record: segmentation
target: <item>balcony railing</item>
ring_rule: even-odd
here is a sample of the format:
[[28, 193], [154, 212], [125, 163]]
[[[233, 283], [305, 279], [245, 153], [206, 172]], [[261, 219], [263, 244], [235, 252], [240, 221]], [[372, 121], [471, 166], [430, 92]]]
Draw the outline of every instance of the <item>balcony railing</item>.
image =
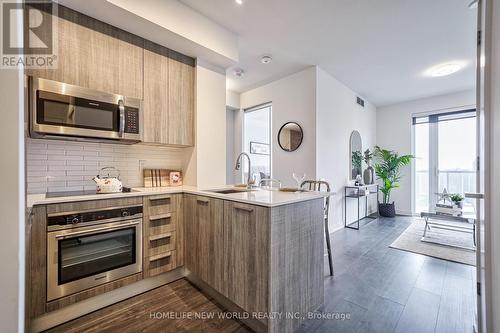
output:
[[[438, 188], [440, 193], [445, 187], [448, 193], [456, 193], [463, 194], [467, 192], [476, 192], [476, 174], [474, 171], [458, 170], [438, 170]], [[427, 210], [429, 202], [429, 170], [416, 170], [415, 189], [415, 207], [416, 211]]]

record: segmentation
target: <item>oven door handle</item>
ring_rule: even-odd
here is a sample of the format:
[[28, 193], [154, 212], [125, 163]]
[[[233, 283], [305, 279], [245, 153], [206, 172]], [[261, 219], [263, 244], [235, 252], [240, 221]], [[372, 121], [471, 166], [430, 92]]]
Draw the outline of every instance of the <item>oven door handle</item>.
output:
[[118, 102], [119, 114], [119, 137], [123, 137], [125, 126], [125, 108], [123, 99], [120, 99]]
[[79, 231], [63, 234], [55, 235], [56, 240], [57, 239], [61, 239], [70, 238], [76, 236], [81, 236], [89, 234], [91, 234], [102, 231], [115, 230], [123, 229], [123, 228], [135, 225], [137, 225], [141, 222], [137, 221], [132, 221], [134, 222], [130, 222], [118, 225], [106, 227], [99, 228], [95, 228], [90, 230], [83, 231]]

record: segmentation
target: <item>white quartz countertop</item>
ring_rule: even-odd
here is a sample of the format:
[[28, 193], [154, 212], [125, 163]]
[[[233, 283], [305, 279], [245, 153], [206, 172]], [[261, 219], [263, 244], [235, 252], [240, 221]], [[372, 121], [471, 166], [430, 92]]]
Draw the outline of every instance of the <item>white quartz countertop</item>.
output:
[[216, 198], [239, 202], [268, 207], [272, 207], [316, 199], [332, 195], [332, 192], [284, 192], [276, 190], [257, 189], [250, 191], [242, 191], [237, 193], [225, 194], [210, 191], [234, 188], [233, 186], [224, 186], [200, 188], [198, 187], [185, 185], [176, 187], [136, 188], [132, 188], [131, 192], [74, 196], [48, 197], [44, 194], [31, 194], [27, 196], [27, 207], [30, 208], [36, 205], [41, 205], [70, 202], [107, 199], [166, 194], [171, 194], [186, 193]]

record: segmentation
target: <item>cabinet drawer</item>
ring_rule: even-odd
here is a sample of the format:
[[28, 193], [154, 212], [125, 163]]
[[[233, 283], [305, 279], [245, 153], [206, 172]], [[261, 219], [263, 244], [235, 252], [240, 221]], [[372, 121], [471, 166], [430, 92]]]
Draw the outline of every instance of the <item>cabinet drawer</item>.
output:
[[147, 259], [147, 263], [146, 276], [150, 277], [164, 273], [176, 268], [176, 251], [174, 250], [172, 251], [152, 256]]
[[173, 212], [169, 213], [165, 213], [156, 215], [150, 215], [147, 224], [148, 232], [150, 236], [155, 235], [161, 234], [173, 231], [177, 229], [177, 212]]
[[150, 235], [147, 240], [149, 247], [149, 255], [152, 256], [171, 251], [176, 249], [176, 232], [169, 232], [167, 233], [160, 234], [154, 235]]
[[175, 195], [159, 195], [147, 197], [148, 203], [147, 202], [149, 216], [153, 216], [169, 213], [175, 211]]

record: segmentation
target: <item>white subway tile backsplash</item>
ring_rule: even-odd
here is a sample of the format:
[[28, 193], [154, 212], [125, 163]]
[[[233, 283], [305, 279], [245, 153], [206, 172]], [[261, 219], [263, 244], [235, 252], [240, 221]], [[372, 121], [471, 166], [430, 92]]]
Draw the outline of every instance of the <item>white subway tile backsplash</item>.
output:
[[100, 168], [111, 166], [117, 168], [120, 172], [120, 178], [126, 186], [133, 187], [142, 186], [142, 172], [139, 161], [142, 159], [144, 168], [160, 168], [181, 170], [184, 150], [178, 148], [138, 145], [126, 145], [94, 143], [48, 140], [27, 138], [27, 185], [28, 193], [41, 193], [59, 191], [94, 190], [96, 185], [91, 179], [99, 173]]

